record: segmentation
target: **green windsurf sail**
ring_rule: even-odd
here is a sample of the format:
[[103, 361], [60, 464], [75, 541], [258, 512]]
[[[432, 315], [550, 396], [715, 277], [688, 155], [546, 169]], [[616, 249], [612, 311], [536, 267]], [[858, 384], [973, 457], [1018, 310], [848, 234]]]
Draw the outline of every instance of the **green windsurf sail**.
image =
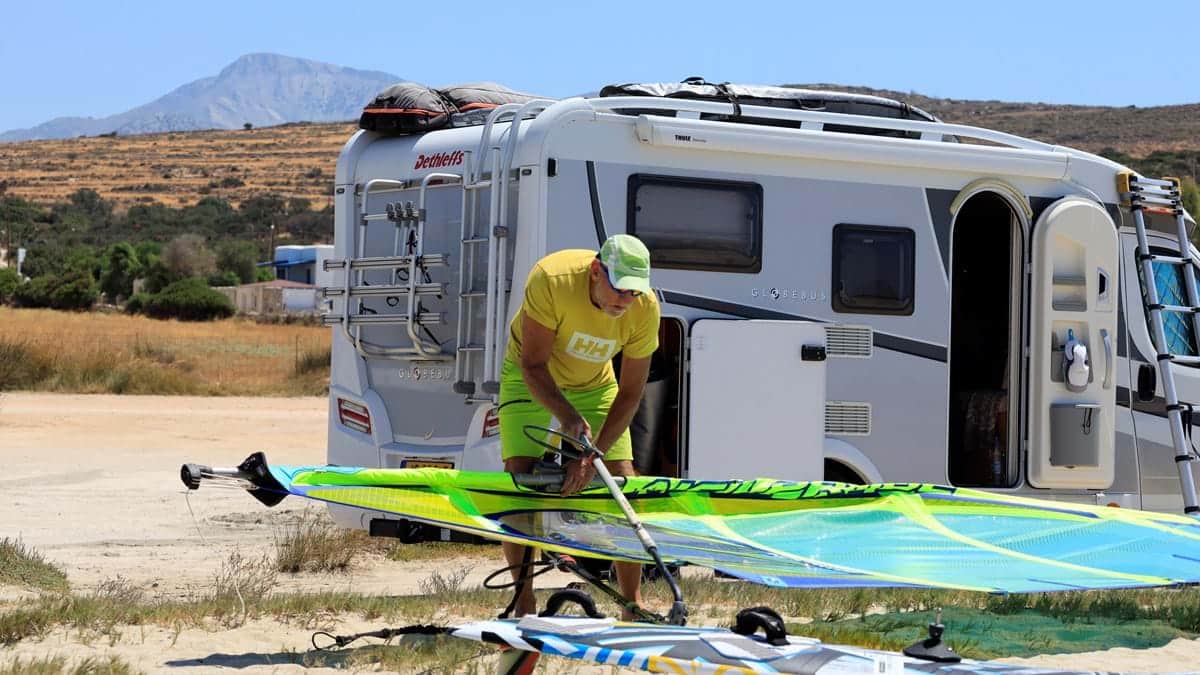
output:
[[[1200, 522], [1190, 517], [1038, 500], [930, 484], [855, 485], [769, 480], [702, 480], [638, 477], [624, 479], [621, 489], [668, 562], [704, 566], [759, 583], [777, 587], [898, 586], [965, 589], [992, 592], [1029, 592], [1167, 585], [1200, 582]], [[239, 468], [268, 505], [290, 494], [497, 539], [529, 544], [560, 553], [647, 562], [648, 556], [605, 486], [594, 486], [566, 498], [539, 489], [510, 474], [450, 470], [269, 466], [256, 454]], [[184, 482], [197, 482], [205, 467], [184, 466]]]

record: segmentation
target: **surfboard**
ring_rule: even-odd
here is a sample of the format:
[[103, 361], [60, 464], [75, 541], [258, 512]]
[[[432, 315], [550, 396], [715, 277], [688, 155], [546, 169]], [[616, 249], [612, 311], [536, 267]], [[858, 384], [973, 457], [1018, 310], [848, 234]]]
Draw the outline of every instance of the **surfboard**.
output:
[[459, 626], [449, 633], [454, 637], [602, 665], [639, 669], [649, 672], [702, 674], [779, 673], [810, 675], [838, 675], [854, 673], [889, 675], [1000, 673], [1027, 675], [1080, 675], [1094, 671], [1048, 670], [1013, 664], [965, 659], [956, 663], [930, 661], [908, 657], [902, 653], [826, 644], [817, 639], [788, 635], [784, 644], [769, 644], [763, 635], [742, 635], [724, 628], [657, 625], [580, 617], [553, 616], [549, 617], [526, 616], [519, 619], [477, 621]]

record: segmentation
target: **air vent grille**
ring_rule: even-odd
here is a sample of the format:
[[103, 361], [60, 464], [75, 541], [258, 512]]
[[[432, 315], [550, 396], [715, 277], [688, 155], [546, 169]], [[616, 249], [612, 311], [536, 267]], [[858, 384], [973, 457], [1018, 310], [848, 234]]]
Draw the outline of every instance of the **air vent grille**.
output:
[[827, 401], [825, 408], [825, 435], [854, 436], [868, 436], [871, 432], [871, 404], [863, 402]]
[[873, 330], [868, 326], [837, 326], [825, 326], [828, 356], [832, 357], [853, 358], [868, 358], [872, 356]]

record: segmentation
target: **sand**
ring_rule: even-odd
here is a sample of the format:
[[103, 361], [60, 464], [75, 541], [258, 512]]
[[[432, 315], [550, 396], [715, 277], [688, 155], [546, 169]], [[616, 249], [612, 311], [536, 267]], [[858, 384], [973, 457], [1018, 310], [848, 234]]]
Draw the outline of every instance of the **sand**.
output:
[[[234, 466], [252, 451], [265, 451], [272, 462], [283, 464], [324, 463], [327, 403], [325, 398], [201, 398], [11, 393], [0, 395], [0, 489], [0, 537], [19, 537], [66, 573], [75, 592], [85, 592], [118, 578], [153, 598], [180, 599], [202, 595], [212, 584], [213, 576], [235, 550], [250, 558], [273, 551], [273, 537], [309, 505], [292, 500], [268, 510], [241, 490], [206, 490], [188, 495], [178, 478], [178, 468], [184, 461]], [[313, 628], [261, 619], [236, 628], [185, 629], [181, 631], [154, 626], [122, 628], [118, 638], [90, 636], [59, 629], [43, 638], [0, 648], [0, 669], [13, 659], [60, 655], [72, 661], [115, 655], [144, 672], [207, 673], [235, 669], [244, 673], [302, 671], [303, 666], [286, 664], [308, 650]], [[349, 574], [279, 575], [279, 592], [331, 589], [387, 595], [419, 595], [422, 580], [453, 567], [470, 567], [466, 584], [476, 583], [497, 566], [489, 558], [403, 562], [381, 559], [360, 560]], [[1200, 640], [1177, 640], [1163, 647], [1145, 650], [1115, 649], [1102, 652], [1009, 660], [1043, 667], [1154, 672], [1183, 671], [1200, 668]], [[351, 617], [320, 617], [319, 626], [341, 633], [381, 628], [380, 622]], [[612, 673], [612, 669], [581, 668], [565, 660], [544, 659], [547, 672]], [[0, 586], [0, 603], [10, 603], [34, 595], [26, 589]], [[551, 574], [539, 579], [542, 586], [561, 585], [570, 578]]]

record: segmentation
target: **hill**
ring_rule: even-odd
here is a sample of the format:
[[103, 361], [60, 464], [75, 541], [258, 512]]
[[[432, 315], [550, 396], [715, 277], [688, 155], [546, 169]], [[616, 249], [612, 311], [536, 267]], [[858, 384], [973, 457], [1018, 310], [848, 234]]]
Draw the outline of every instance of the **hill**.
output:
[[0, 134], [0, 142], [61, 138], [110, 134], [124, 135], [212, 129], [241, 129], [246, 123], [258, 127], [301, 121], [324, 122], [356, 119], [362, 106], [379, 91], [401, 79], [389, 73], [358, 70], [325, 63], [273, 54], [249, 54], [239, 58], [215, 75], [183, 85], [154, 101], [119, 114], [104, 118], [72, 117], [58, 118], [29, 129], [13, 130]]
[[66, 201], [67, 195], [83, 188], [92, 188], [122, 209], [135, 204], [157, 202], [170, 207], [188, 206], [207, 196], [221, 197], [237, 205], [252, 195], [270, 193], [308, 199], [318, 209], [330, 202], [334, 170], [338, 153], [356, 127], [350, 123], [330, 124], [295, 124], [248, 130], [182, 132], [128, 136], [80, 138], [0, 144], [0, 193], [45, 205]]
[[[193, 204], [204, 196], [223, 197], [236, 205], [251, 196], [267, 193], [309, 199], [316, 209], [328, 205], [338, 152], [355, 129], [354, 123], [305, 123], [247, 130], [180, 132], [126, 136], [80, 138], [0, 144], [0, 192], [43, 204], [59, 202], [80, 188], [92, 188], [122, 209], [137, 203], [157, 202], [174, 207]], [[799, 87], [840, 89], [900, 99], [927, 110], [947, 122], [984, 127], [1116, 157], [1152, 174], [1169, 173], [1196, 176], [1200, 142], [1200, 104], [1143, 108], [1079, 106], [929, 98], [919, 94], [808, 83]]]

